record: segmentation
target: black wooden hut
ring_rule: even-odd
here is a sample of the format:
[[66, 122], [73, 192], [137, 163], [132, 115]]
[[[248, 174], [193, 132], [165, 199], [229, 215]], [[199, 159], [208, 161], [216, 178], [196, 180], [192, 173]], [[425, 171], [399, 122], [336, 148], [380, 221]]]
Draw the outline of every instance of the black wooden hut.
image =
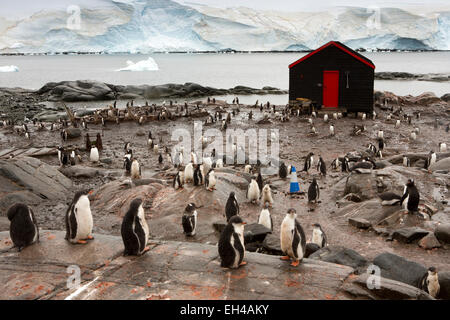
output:
[[372, 112], [373, 108], [374, 78], [374, 72], [375, 66], [372, 61], [355, 51], [341, 43], [336, 41], [331, 41], [326, 44], [289, 65], [289, 103], [292, 105], [296, 103], [299, 98], [306, 98], [312, 100], [320, 107], [331, 110], [337, 108], [341, 108], [349, 112]]

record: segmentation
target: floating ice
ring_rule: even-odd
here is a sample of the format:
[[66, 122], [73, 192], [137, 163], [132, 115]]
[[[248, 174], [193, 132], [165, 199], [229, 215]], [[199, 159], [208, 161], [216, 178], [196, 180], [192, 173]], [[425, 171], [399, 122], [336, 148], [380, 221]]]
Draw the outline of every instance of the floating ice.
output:
[[0, 72], [18, 72], [19, 70], [20, 69], [16, 66], [12, 65], [8, 66], [0, 66]]
[[153, 58], [149, 57], [147, 60], [143, 60], [136, 63], [130, 60], [127, 61], [127, 67], [116, 70], [117, 71], [155, 71], [159, 70], [159, 68], [157, 64]]

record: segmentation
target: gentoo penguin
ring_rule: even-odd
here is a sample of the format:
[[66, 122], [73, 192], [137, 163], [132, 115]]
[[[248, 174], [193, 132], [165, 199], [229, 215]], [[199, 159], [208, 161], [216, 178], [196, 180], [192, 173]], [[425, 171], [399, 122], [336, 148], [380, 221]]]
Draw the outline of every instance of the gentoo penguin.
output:
[[338, 167], [340, 167], [341, 163], [338, 156], [337, 158], [336, 158], [336, 159], [332, 161], [331, 166], [331, 167], [333, 170], [337, 170]]
[[408, 167], [410, 167], [410, 160], [407, 156], [403, 156], [403, 166]]
[[314, 159], [313, 157], [314, 153], [310, 152], [307, 156], [305, 160], [304, 167], [303, 171], [309, 172], [308, 171], [311, 167], [314, 161]]
[[279, 168], [279, 177], [283, 179], [285, 179], [287, 176], [287, 168], [285, 164], [283, 163], [285, 162], [281, 162]]
[[447, 151], [447, 147], [446, 143], [444, 143], [440, 142], [439, 145], [439, 151], [441, 152], [445, 152]]
[[212, 168], [212, 161], [210, 157], [205, 157], [207, 158], [203, 158], [203, 164], [204, 172], [208, 173], [211, 168]]
[[141, 167], [137, 159], [133, 159], [131, 165], [131, 178], [134, 179], [140, 179], [141, 177]]
[[236, 215], [239, 215], [239, 205], [236, 199], [235, 194], [234, 192], [231, 192], [227, 201], [225, 208], [225, 213], [227, 221], [228, 222], [231, 218], [232, 217]]
[[366, 113], [363, 113], [362, 116], [362, 121], [365, 121], [367, 116]]
[[67, 211], [65, 216], [66, 230], [66, 234], [65, 239], [72, 243], [87, 244], [86, 240], [91, 240], [94, 238], [92, 236], [93, 220], [90, 207], [90, 202], [88, 196], [88, 192], [80, 191], [75, 194], [74, 198]]
[[131, 149], [131, 145], [130, 142], [126, 142], [124, 147], [125, 153], [129, 153], [127, 152]]
[[326, 165], [322, 157], [320, 156], [319, 155], [319, 160], [317, 166], [317, 171], [319, 171], [322, 176], [326, 176]]
[[382, 152], [381, 148], [379, 151], [378, 149], [375, 156], [381, 159], [383, 158]]
[[193, 182], [194, 178], [194, 170], [193, 163], [191, 162], [185, 166], [184, 174], [185, 182], [186, 183]]
[[174, 177], [173, 184], [173, 188], [176, 190], [180, 188], [183, 188], [183, 184], [181, 176], [181, 171], [178, 171], [176, 176]]
[[374, 146], [371, 142], [368, 146], [368, 150], [373, 154], [376, 154], [377, 148], [376, 150], [375, 144]]
[[99, 151], [103, 150], [102, 140], [101, 138], [101, 134], [99, 133], [97, 133], [96, 140], [96, 146]]
[[254, 203], [259, 199], [260, 195], [260, 190], [258, 184], [254, 178], [253, 177], [248, 187], [246, 196], [248, 200]]
[[86, 151], [90, 151], [92, 143], [91, 144], [90, 138], [88, 133], [86, 133]]
[[321, 248], [327, 246], [327, 238], [323, 230], [320, 225], [321, 224], [315, 223], [311, 226], [313, 226], [313, 230], [312, 235], [311, 242], [316, 244]]
[[384, 134], [383, 130], [379, 129], [381, 130], [379, 130], [377, 135], [378, 139], [384, 139]]
[[396, 120], [395, 128], [399, 128], [400, 126], [400, 122], [401, 124], [400, 120]]
[[205, 187], [206, 187], [208, 191], [212, 191], [215, 189], [216, 181], [215, 174], [213, 169], [210, 169], [206, 175], [205, 178]]
[[274, 206], [273, 205], [273, 199], [271, 189], [269, 184], [266, 184], [263, 189], [262, 192], [262, 203], [264, 204], [268, 202], [270, 207]]
[[399, 205], [403, 205], [405, 202], [404, 207], [410, 212], [417, 212], [420, 199], [420, 196], [418, 190], [415, 185], [413, 179], [408, 179], [408, 181], [404, 188], [404, 192]]
[[194, 186], [202, 185], [203, 183], [203, 177], [200, 169], [200, 165], [196, 165], [195, 168], [193, 175], [193, 180]]
[[391, 206], [400, 204], [401, 200], [402, 197], [398, 195], [393, 192], [385, 192], [381, 194], [380, 193], [379, 198], [383, 201], [380, 203], [384, 206]]
[[330, 134], [330, 136], [334, 136], [335, 134], [335, 129], [333, 124], [330, 124], [329, 130]]
[[437, 298], [438, 294], [439, 294], [440, 288], [438, 273], [435, 267], [430, 267], [427, 271], [422, 278], [420, 282], [420, 288], [424, 291], [430, 294], [433, 298]]
[[290, 208], [288, 211], [281, 225], [280, 232], [280, 238], [281, 250], [286, 255], [280, 258], [283, 260], [287, 260], [291, 259], [293, 260], [291, 264], [293, 266], [297, 266], [302, 260], [305, 252], [306, 246], [306, 241], [305, 234], [302, 227], [299, 223], [296, 218], [296, 213], [295, 209]]
[[425, 168], [429, 170], [430, 166], [436, 162], [436, 153], [434, 151], [430, 151], [430, 152], [426, 160], [425, 167]]
[[341, 163], [341, 171], [344, 172], [349, 172], [350, 168], [349, 167], [349, 161], [348, 157], [345, 156], [343, 159], [343, 161]]
[[69, 157], [67, 153], [63, 147], [58, 147], [58, 158], [60, 165], [60, 166], [64, 166], [69, 164]]
[[158, 158], [158, 162], [160, 165], [163, 161], [163, 158], [161, 153], [160, 153]]
[[261, 173], [259, 172], [256, 180], [259, 188], [260, 192], [262, 192], [263, 186], [263, 181]]
[[90, 161], [95, 163], [99, 161], [99, 152], [96, 146], [92, 146], [90, 150]]
[[128, 210], [123, 219], [121, 227], [121, 234], [125, 249], [124, 250], [124, 256], [133, 255], [141, 255], [150, 249], [147, 245], [149, 233], [149, 228], [145, 218], [142, 199], [138, 198], [132, 201]]
[[320, 192], [319, 187], [317, 183], [316, 178], [313, 178], [313, 180], [308, 189], [308, 202], [313, 202], [313, 200], [316, 204], [319, 198], [320, 194]]
[[223, 166], [223, 160], [222, 159], [218, 159], [216, 162], [216, 168], [222, 168]]
[[267, 228], [272, 231], [273, 231], [273, 222], [272, 217], [268, 208], [269, 208], [269, 206], [266, 202], [264, 206], [264, 207], [260, 213], [258, 220], [258, 223], [265, 226]]
[[324, 122], [328, 122], [328, 114], [325, 114], [323, 120], [324, 118]]
[[415, 141], [417, 137], [416, 132], [414, 131], [412, 131], [410, 135], [410, 139], [413, 141]]
[[127, 173], [131, 173], [132, 158], [132, 154], [130, 153], [129, 153], [124, 156], [124, 168], [125, 168]]
[[194, 203], [189, 203], [185, 209], [184, 213], [182, 217], [182, 223], [184, 234], [188, 236], [194, 236], [196, 232], [197, 220], [197, 214], [196, 207]]
[[10, 236], [14, 246], [18, 248], [18, 251], [20, 251], [25, 247], [39, 241], [39, 231], [37, 223], [34, 214], [33, 210], [25, 204], [17, 203], [10, 207], [7, 212], [7, 217], [10, 222]]
[[71, 165], [75, 165], [76, 163], [76, 155], [75, 150], [72, 150], [69, 156], [70, 163]]
[[243, 261], [245, 253], [244, 236], [244, 226], [246, 223], [242, 220], [240, 216], [234, 216], [229, 220], [227, 225], [222, 232], [218, 244], [218, 251], [221, 258], [221, 267], [228, 268], [236, 268], [247, 263]]
[[250, 173], [251, 169], [251, 165], [246, 165], [244, 168], [244, 172], [246, 173]]

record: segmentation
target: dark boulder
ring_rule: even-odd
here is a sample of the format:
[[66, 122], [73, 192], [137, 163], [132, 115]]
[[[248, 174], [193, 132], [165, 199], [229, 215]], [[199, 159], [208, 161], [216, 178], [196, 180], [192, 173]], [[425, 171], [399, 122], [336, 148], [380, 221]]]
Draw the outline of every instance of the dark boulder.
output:
[[391, 279], [402, 282], [408, 284], [412, 286], [419, 287], [419, 283], [424, 274], [427, 272], [427, 268], [415, 262], [406, 259], [400, 256], [391, 253], [385, 252], [375, 257], [373, 264], [377, 265], [381, 270], [381, 276], [386, 278]]
[[430, 232], [429, 234], [422, 238], [419, 242], [419, 246], [425, 249], [430, 250], [434, 248], [438, 248], [442, 246], [441, 245], [439, 241], [436, 238], [434, 234], [435, 233]]
[[282, 255], [283, 253], [281, 249], [280, 242], [280, 237], [276, 235], [272, 234], [268, 234], [265, 238], [263, 242], [263, 248], [268, 254], [275, 255]]
[[315, 243], [307, 243], [306, 246], [304, 258], [309, 258], [311, 254], [312, 254], [317, 251], [321, 249], [320, 246]]
[[436, 228], [435, 233], [435, 235], [438, 240], [445, 243], [450, 243], [450, 224], [441, 224]]
[[443, 299], [450, 300], [450, 273], [449, 271], [439, 272], [438, 270], [438, 277], [440, 286], [440, 290], [438, 296], [439, 299]]
[[392, 234], [392, 239], [394, 239], [404, 243], [410, 243], [416, 240], [421, 239], [427, 235], [428, 235], [429, 231], [420, 228], [414, 227], [405, 227], [407, 228], [403, 228], [395, 230]]
[[245, 225], [244, 232], [244, 242], [245, 244], [255, 242], [263, 242], [267, 234], [271, 233], [271, 230], [264, 226], [260, 224], [256, 223], [251, 223], [253, 224], [249, 224]]
[[363, 257], [355, 251], [351, 249], [340, 246], [327, 246], [315, 252], [309, 256], [310, 259], [314, 259], [344, 265], [349, 266], [353, 268], [358, 269], [362, 268], [368, 265], [368, 260]]

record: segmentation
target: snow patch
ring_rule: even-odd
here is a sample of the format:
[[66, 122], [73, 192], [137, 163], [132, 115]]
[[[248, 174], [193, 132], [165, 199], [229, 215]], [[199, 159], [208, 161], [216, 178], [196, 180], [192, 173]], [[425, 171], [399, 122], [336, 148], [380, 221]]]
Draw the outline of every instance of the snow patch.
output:
[[159, 69], [158, 65], [157, 64], [153, 58], [150, 57], [146, 60], [142, 60], [136, 63], [130, 60], [127, 61], [127, 67], [122, 68], [120, 69], [115, 70], [117, 71], [158, 71]]
[[10, 66], [0, 66], [0, 72], [18, 72], [19, 70], [19, 68], [18, 67], [13, 65], [8, 65]]

